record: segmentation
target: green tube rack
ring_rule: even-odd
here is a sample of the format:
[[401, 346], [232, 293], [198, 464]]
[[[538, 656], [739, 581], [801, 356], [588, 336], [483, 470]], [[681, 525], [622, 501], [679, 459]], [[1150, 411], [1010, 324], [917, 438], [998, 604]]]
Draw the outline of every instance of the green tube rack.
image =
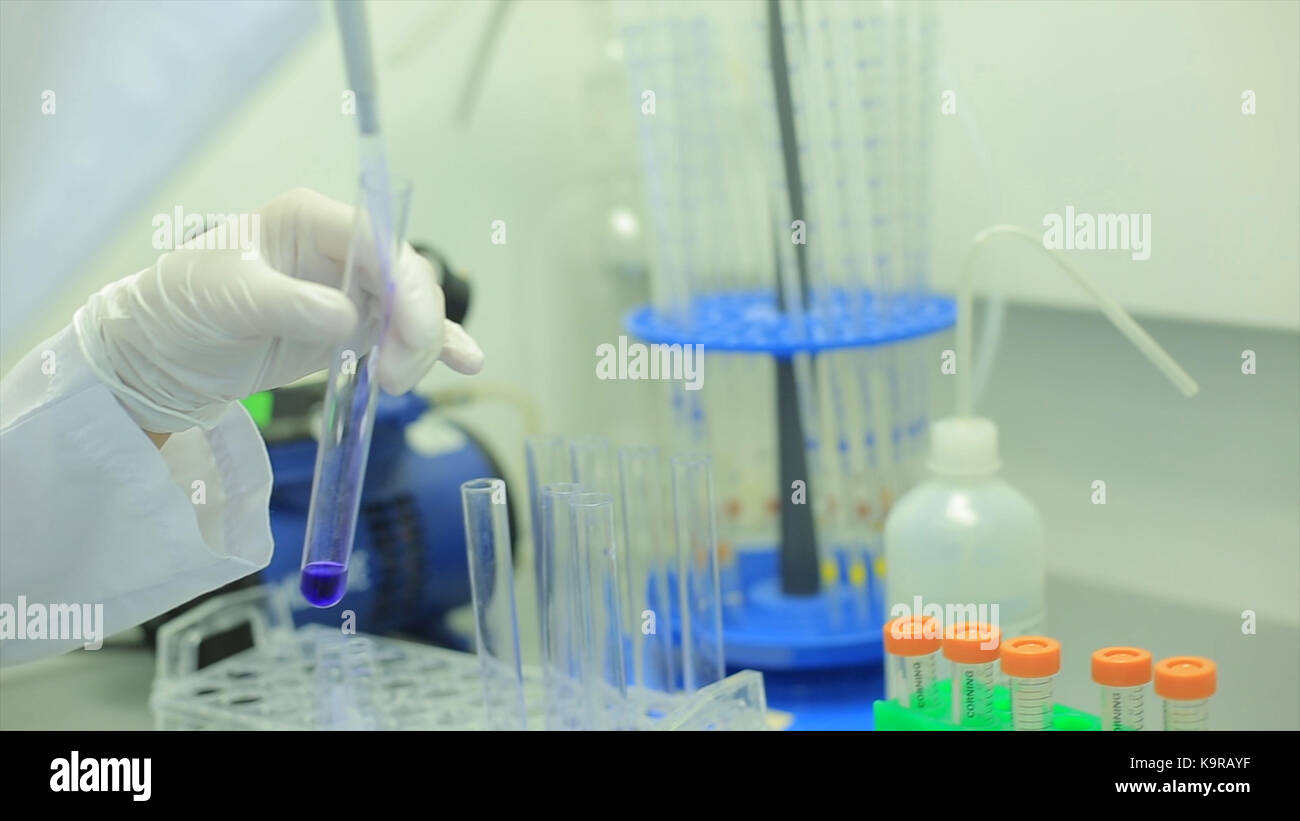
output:
[[[1010, 694], [1006, 687], [995, 687], [994, 694], [995, 723], [984, 727], [959, 727], [950, 720], [951, 679], [942, 679], [935, 684], [935, 692], [938, 704], [943, 705], [941, 710], [920, 710], [904, 707], [894, 701], [876, 700], [873, 705], [874, 726], [876, 730], [889, 731], [906, 731], [1011, 730]], [[1102, 720], [1097, 716], [1057, 704], [1053, 708], [1052, 730], [1069, 731], [1100, 731]]]

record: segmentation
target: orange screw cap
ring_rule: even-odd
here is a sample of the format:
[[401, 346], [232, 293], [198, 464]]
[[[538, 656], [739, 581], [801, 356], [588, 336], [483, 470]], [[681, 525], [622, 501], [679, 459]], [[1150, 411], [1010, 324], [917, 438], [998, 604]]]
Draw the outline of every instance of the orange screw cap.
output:
[[1001, 640], [1000, 629], [987, 624], [975, 622], [967, 622], [959, 624], [948, 625], [945, 629], [943, 645], [943, 655], [951, 661], [967, 664], [976, 664], [993, 662], [998, 660]]
[[1002, 642], [1001, 651], [1002, 670], [1009, 676], [1020, 678], [1042, 678], [1055, 675], [1059, 672], [1061, 664], [1061, 647], [1057, 640], [1041, 636], [1021, 636]]
[[932, 617], [914, 616], [902, 616], [889, 621], [883, 628], [883, 643], [885, 651], [893, 655], [908, 657], [926, 655], [940, 650], [942, 643], [942, 633], [938, 621]]
[[1098, 649], [1092, 654], [1091, 671], [1093, 681], [1104, 686], [1123, 687], [1140, 686], [1152, 681], [1152, 654], [1146, 650], [1134, 647], [1117, 646]]
[[1163, 698], [1178, 700], [1198, 700], [1208, 698], [1214, 694], [1217, 688], [1217, 667], [1214, 662], [1206, 658], [1190, 656], [1183, 656], [1164, 659], [1155, 665], [1155, 692]]

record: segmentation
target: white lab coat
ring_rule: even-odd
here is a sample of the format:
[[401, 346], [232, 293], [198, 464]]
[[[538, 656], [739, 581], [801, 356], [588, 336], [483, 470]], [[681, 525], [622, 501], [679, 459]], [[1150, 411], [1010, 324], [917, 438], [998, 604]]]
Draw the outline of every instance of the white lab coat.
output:
[[[0, 383], [0, 603], [16, 609], [21, 595], [29, 606], [102, 604], [103, 636], [129, 628], [200, 595], [267, 566], [272, 548], [268, 510], [272, 474], [262, 437], [243, 406], [235, 402], [212, 430], [191, 429], [173, 436], [158, 450], [88, 367], [73, 330], [68, 327], [26, 355]], [[79, 638], [65, 640], [0, 638], [0, 667], [59, 653], [87, 644]]]

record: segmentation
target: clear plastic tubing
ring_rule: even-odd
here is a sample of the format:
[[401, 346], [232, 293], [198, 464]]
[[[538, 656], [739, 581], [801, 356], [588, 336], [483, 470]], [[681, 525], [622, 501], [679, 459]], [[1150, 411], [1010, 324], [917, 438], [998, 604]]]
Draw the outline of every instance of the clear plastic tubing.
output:
[[1117, 646], [1101, 648], [1091, 655], [1091, 677], [1101, 688], [1101, 730], [1106, 731], [1141, 731], [1144, 725], [1144, 690], [1152, 678], [1152, 656], [1149, 651], [1136, 647]]
[[893, 619], [884, 626], [882, 632], [885, 654], [885, 677], [886, 699], [894, 701], [905, 707], [920, 710], [929, 710], [937, 707], [934, 687], [937, 677], [937, 664], [942, 644], [942, 632], [939, 622], [932, 617], [906, 616]]
[[1001, 654], [1002, 671], [1010, 679], [1012, 729], [1018, 731], [1039, 731], [1051, 729], [1053, 713], [1053, 684], [1061, 664], [1061, 647], [1057, 640], [1041, 636], [1023, 636], [1002, 641]]
[[526, 719], [513, 577], [511, 544], [507, 514], [506, 485], [500, 478], [486, 478], [467, 481], [461, 485], [466, 547], [475, 619], [476, 651], [479, 658], [486, 728], [512, 730], [525, 729]]
[[1155, 691], [1164, 701], [1164, 730], [1169, 731], [1196, 731], [1209, 729], [1209, 701], [1217, 689], [1217, 667], [1214, 662], [1206, 658], [1190, 656], [1167, 658], [1155, 664]]
[[996, 666], [1000, 653], [1001, 634], [998, 628], [979, 622], [964, 622], [950, 625], [945, 628], [942, 653], [952, 664], [953, 670], [951, 692], [952, 721], [956, 726], [976, 728], [993, 726], [995, 719], [993, 702]]
[[386, 198], [387, 181], [379, 181], [372, 175], [364, 175], [341, 289], [352, 299], [358, 310], [358, 323], [353, 335], [336, 350], [329, 369], [302, 559], [300, 589], [307, 601], [315, 607], [329, 607], [337, 603], [345, 593], [378, 396], [377, 369], [381, 347], [390, 321], [393, 293], [392, 262], [403, 243], [411, 191], [409, 183], [396, 188], [387, 207], [394, 228], [385, 230], [386, 217], [375, 219], [371, 216], [377, 201]]

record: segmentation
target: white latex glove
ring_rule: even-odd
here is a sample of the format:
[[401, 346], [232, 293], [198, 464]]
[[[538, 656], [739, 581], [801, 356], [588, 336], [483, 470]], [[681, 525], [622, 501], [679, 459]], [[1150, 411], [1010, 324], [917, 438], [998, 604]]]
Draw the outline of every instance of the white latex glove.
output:
[[[137, 423], [146, 431], [171, 434], [197, 425], [210, 430], [234, 400], [286, 384], [329, 366], [336, 347], [346, 340], [357, 323], [357, 309], [340, 288], [353, 227], [354, 208], [301, 188], [281, 195], [260, 209], [260, 252], [251, 260], [243, 249], [205, 250], [199, 237], [161, 256], [153, 267], [108, 285], [77, 312], [73, 322], [85, 356]], [[392, 322], [378, 364], [379, 386], [392, 395], [408, 392], [439, 358], [460, 373], [474, 374], [483, 366], [483, 352], [461, 326], [445, 319], [444, 299], [433, 266], [406, 244], [396, 266]], [[359, 260], [359, 286], [373, 295], [383, 291], [374, 259]]]

